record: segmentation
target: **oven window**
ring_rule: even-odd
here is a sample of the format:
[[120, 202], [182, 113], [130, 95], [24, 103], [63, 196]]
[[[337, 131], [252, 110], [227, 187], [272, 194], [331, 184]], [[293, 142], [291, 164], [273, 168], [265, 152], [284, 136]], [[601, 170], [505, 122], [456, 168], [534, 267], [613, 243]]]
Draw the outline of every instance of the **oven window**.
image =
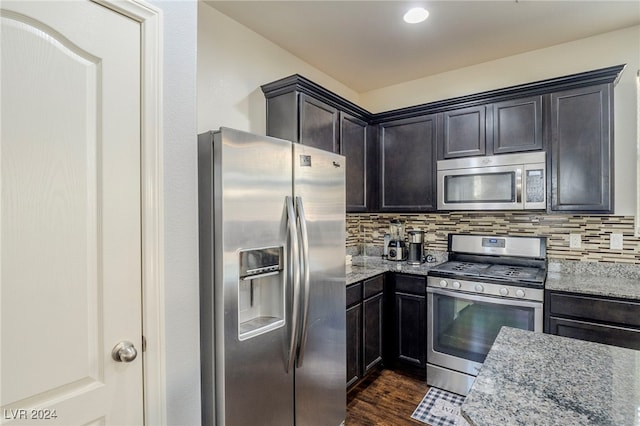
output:
[[485, 360], [486, 356], [502, 326], [506, 326], [533, 331], [535, 323], [535, 308], [529, 308], [472, 301], [438, 294], [433, 294], [434, 299], [433, 326], [434, 331], [433, 344], [435, 351], [481, 363]]
[[515, 202], [516, 198], [516, 179], [515, 172], [510, 172], [490, 173], [466, 175], [457, 175], [445, 176], [444, 185], [444, 203], [476, 203], [499, 202]]

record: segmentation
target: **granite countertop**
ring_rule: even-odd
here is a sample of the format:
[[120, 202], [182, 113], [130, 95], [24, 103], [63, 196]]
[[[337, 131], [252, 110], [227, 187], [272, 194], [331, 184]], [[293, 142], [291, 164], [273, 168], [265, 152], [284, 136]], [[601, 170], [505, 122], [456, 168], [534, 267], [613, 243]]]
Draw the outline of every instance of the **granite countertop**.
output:
[[384, 259], [379, 256], [353, 256], [352, 261], [352, 265], [347, 267], [346, 284], [349, 285], [389, 271], [394, 272], [400, 272], [410, 274], [426, 276], [430, 269], [442, 262], [442, 261], [423, 263], [419, 265], [411, 265], [404, 261], [392, 261]]
[[636, 265], [604, 264], [593, 262], [549, 262], [545, 286], [545, 290], [563, 291], [584, 294], [640, 300], [640, 268]]
[[511, 328], [503, 327], [495, 341], [472, 387], [461, 408], [462, 415], [474, 426], [489, 425], [542, 425], [548, 426], [589, 425], [640, 425], [640, 351]]
[[[595, 262], [560, 261], [549, 261], [545, 286], [546, 290], [562, 291], [582, 294], [640, 300], [640, 266], [636, 265], [614, 264], [607, 264]], [[346, 281], [347, 285], [362, 281], [385, 272], [398, 272], [426, 276], [430, 269], [446, 260], [446, 254], [434, 253], [436, 261], [419, 265], [410, 265], [405, 261], [391, 261], [384, 259], [380, 256], [352, 256], [352, 266], [347, 267]]]

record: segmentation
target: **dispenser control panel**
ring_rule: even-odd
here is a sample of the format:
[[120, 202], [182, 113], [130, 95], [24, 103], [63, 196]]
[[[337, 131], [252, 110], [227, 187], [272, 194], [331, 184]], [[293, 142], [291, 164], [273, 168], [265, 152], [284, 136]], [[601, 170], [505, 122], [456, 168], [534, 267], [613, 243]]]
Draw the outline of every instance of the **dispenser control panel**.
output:
[[249, 279], [268, 274], [277, 273], [283, 269], [283, 247], [281, 246], [242, 250], [239, 252], [240, 268], [240, 279]]

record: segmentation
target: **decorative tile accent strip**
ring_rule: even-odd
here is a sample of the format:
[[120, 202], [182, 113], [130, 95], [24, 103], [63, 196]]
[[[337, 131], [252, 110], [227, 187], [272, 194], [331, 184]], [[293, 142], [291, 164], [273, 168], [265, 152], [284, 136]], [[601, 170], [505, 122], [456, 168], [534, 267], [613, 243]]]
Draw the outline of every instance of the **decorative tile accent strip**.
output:
[[[634, 218], [630, 216], [600, 216], [554, 215], [513, 212], [457, 212], [445, 214], [347, 214], [347, 247], [382, 246], [384, 234], [389, 232], [389, 220], [398, 218], [405, 221], [405, 230], [418, 229], [425, 231], [425, 252], [447, 251], [447, 237], [449, 233], [462, 233], [522, 236], [547, 236], [547, 255], [549, 259], [617, 263], [640, 264], [640, 238], [634, 236]], [[610, 237], [612, 233], [623, 234], [623, 250], [610, 250]], [[569, 233], [581, 233], [582, 244], [580, 249], [570, 249], [569, 244]]]

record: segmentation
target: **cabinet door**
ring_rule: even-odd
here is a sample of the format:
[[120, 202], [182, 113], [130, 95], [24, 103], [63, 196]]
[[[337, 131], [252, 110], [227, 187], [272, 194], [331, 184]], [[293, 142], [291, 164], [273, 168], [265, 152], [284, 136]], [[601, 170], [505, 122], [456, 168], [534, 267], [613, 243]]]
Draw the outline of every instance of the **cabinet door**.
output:
[[563, 91], [551, 94], [551, 211], [613, 213], [613, 177], [612, 122], [613, 108], [611, 83]]
[[383, 293], [379, 294], [363, 301], [363, 361], [364, 373], [382, 361], [383, 341]]
[[375, 171], [375, 152], [373, 148], [374, 141], [372, 139], [366, 122], [341, 111], [340, 116], [340, 151], [346, 158], [346, 204], [347, 212], [365, 212], [371, 210], [372, 193], [374, 181], [373, 175]]
[[357, 304], [346, 310], [346, 369], [347, 373], [346, 382], [348, 387], [355, 383], [360, 379], [362, 366], [361, 357], [361, 320], [362, 304]]
[[299, 143], [332, 152], [339, 152], [338, 141], [338, 123], [339, 115], [337, 109], [305, 94], [301, 93], [299, 96], [300, 120], [300, 134]]
[[409, 212], [432, 211], [436, 208], [435, 185], [435, 167], [434, 148], [436, 133], [436, 115], [428, 115], [421, 117], [387, 122], [380, 125], [380, 204], [380, 211]]
[[493, 120], [493, 153], [496, 154], [538, 150], [542, 150], [542, 96], [534, 96], [521, 99], [517, 99], [500, 102], [495, 103], [491, 105]]
[[298, 112], [297, 93], [293, 91], [275, 96], [266, 98], [266, 109], [267, 113], [266, 122], [266, 135], [278, 138], [289, 140], [297, 143], [299, 138], [298, 129]]
[[443, 113], [443, 128], [441, 145], [442, 155], [444, 159], [473, 156], [481, 156], [486, 154], [486, 107], [484, 105], [473, 107], [465, 108], [449, 111]]
[[426, 297], [416, 295], [400, 293], [395, 293], [396, 311], [396, 345], [397, 361], [419, 369], [426, 369], [426, 363]]
[[549, 317], [549, 333], [562, 336], [611, 345], [637, 350], [640, 350], [640, 330], [636, 330], [629, 328], [608, 325], [572, 319], [553, 317]]

